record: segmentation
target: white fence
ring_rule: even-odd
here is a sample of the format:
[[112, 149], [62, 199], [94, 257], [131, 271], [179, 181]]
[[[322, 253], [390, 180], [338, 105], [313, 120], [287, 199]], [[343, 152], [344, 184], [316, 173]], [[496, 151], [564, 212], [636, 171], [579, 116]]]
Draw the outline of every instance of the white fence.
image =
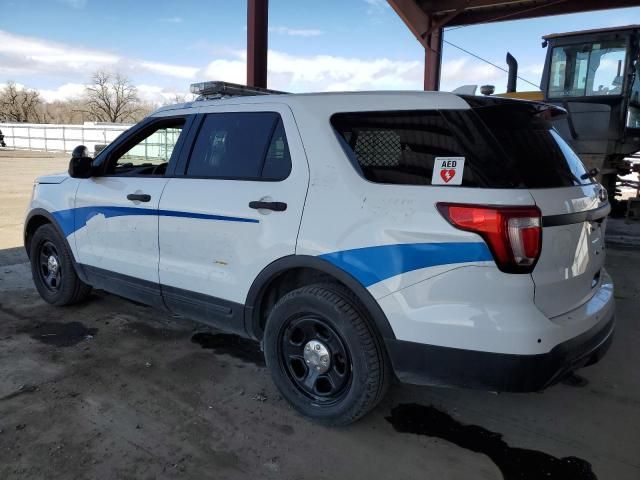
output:
[[104, 125], [88, 122], [83, 125], [38, 124], [16, 123], [0, 123], [0, 127], [7, 147], [15, 149], [38, 150], [57, 152], [70, 152], [78, 145], [83, 144], [93, 153], [97, 145], [105, 145], [110, 143], [123, 132], [130, 128], [130, 124], [112, 124]]

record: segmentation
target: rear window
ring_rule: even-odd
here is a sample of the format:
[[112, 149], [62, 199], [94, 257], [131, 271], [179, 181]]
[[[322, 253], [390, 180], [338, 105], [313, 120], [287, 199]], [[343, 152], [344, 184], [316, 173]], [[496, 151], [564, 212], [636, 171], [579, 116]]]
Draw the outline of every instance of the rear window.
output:
[[545, 118], [545, 110], [538, 113], [524, 105], [498, 104], [474, 108], [473, 111], [487, 127], [500, 148], [515, 167], [528, 188], [549, 188], [591, 183], [591, 178], [581, 179], [587, 172], [578, 156]]
[[331, 122], [345, 151], [356, 168], [366, 180], [378, 183], [416, 185], [430, 185], [436, 159], [440, 157], [465, 157], [465, 162], [461, 185], [468, 187], [501, 188], [544, 188], [568, 186], [591, 182], [580, 178], [586, 171], [580, 160], [544, 117], [546, 113], [525, 103], [511, 102], [477, 106], [469, 110], [359, 112], [332, 115]]

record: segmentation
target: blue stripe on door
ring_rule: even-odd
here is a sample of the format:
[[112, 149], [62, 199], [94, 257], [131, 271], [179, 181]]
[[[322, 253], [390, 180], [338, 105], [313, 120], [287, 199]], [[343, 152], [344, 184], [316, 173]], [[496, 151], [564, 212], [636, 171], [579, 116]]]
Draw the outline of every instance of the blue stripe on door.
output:
[[209, 220], [249, 223], [259, 223], [259, 220], [250, 218], [206, 214], [178, 211], [149, 209], [133, 207], [103, 206], [91, 206], [57, 211], [52, 213], [66, 237], [67, 236], [85, 226], [88, 221], [96, 215], [102, 215], [106, 218], [125, 216], [160, 216]]
[[359, 248], [320, 255], [320, 258], [327, 260], [350, 274], [366, 287], [400, 274], [428, 267], [450, 264], [473, 262], [493, 261], [493, 257], [485, 242], [464, 243], [460, 242], [397, 244]]

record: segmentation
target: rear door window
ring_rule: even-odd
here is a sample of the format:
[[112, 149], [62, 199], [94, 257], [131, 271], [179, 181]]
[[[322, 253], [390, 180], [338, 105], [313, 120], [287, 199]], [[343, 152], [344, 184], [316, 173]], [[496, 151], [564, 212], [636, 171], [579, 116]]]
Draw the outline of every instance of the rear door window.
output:
[[281, 118], [276, 112], [232, 112], [207, 114], [201, 126], [193, 148], [187, 168], [187, 176], [226, 179], [251, 180], [281, 180], [287, 177], [291, 169], [291, 162]]

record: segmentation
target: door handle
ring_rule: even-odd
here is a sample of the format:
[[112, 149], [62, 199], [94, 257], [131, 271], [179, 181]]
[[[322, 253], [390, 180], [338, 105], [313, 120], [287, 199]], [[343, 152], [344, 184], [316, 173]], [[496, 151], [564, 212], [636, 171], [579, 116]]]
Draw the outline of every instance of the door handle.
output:
[[279, 211], [279, 212], [287, 210], [287, 204], [283, 202], [258, 201], [257, 201], [251, 201], [248, 206], [253, 209], [262, 209], [275, 211]]
[[128, 200], [133, 201], [148, 202], [151, 200], [151, 196], [147, 194], [128, 194], [127, 197]]

